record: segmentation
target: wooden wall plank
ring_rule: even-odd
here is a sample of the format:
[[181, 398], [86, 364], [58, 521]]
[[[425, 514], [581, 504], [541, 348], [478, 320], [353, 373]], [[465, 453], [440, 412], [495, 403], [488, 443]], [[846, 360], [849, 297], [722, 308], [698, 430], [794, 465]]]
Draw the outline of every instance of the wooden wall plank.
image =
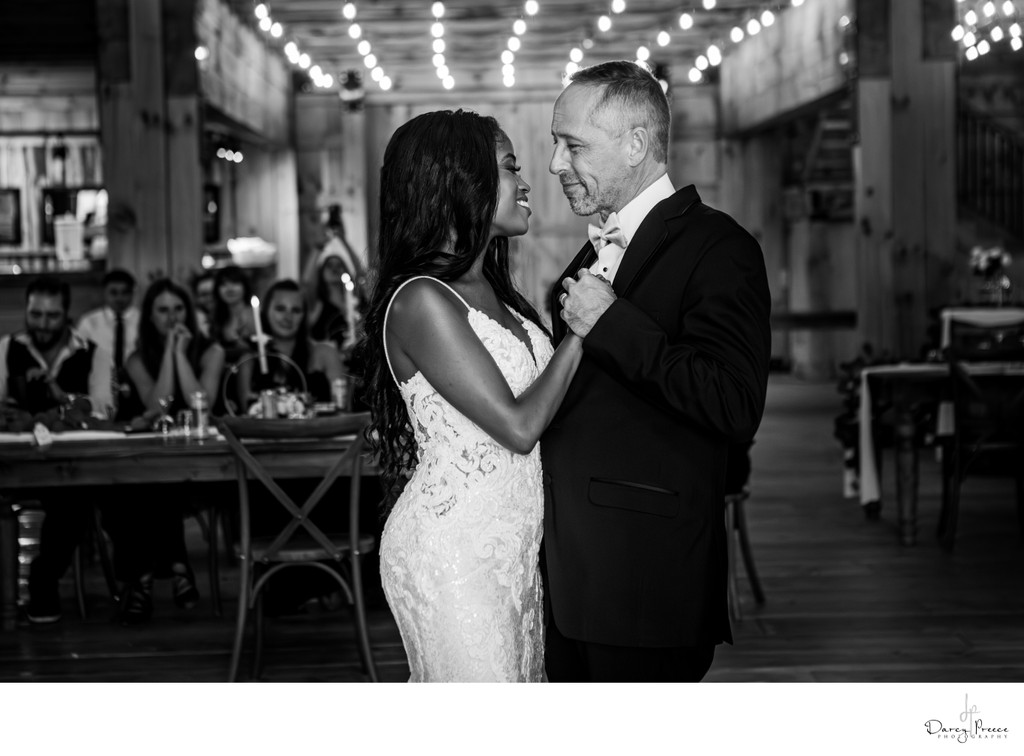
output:
[[199, 101], [195, 94], [170, 95], [166, 101], [167, 124], [166, 148], [167, 160], [167, 188], [168, 273], [179, 281], [187, 281], [190, 274], [200, 267], [203, 247], [202, 172], [200, 153], [201, 136], [200, 132]]
[[925, 78], [923, 89], [928, 105], [921, 124], [920, 150], [925, 157], [925, 174], [921, 199], [926, 207], [927, 219], [924, 228], [923, 246], [926, 251], [924, 284], [926, 309], [930, 312], [952, 302], [957, 281], [962, 281], [966, 275], [966, 259], [958, 257], [956, 245], [958, 204], [956, 193], [956, 104], [957, 98], [955, 62], [936, 58], [926, 63]]
[[[948, 302], [952, 266], [955, 253], [956, 220], [955, 173], [955, 63], [941, 59], [927, 60], [923, 58], [925, 21], [923, 15], [924, 3], [892, 3], [891, 28], [899, 30], [901, 43], [892, 48], [892, 192], [894, 225], [893, 254], [896, 313], [898, 327], [896, 349], [902, 357], [915, 357], [926, 340], [931, 308]], [[934, 186], [937, 180], [945, 182], [941, 187]]]
[[858, 333], [862, 342], [869, 342], [878, 349], [892, 348], [896, 340], [896, 326], [893, 263], [892, 103], [890, 82], [885, 78], [859, 81], [856, 98], [857, 118], [861, 141], [854, 151], [855, 206], [859, 241], [857, 287]]

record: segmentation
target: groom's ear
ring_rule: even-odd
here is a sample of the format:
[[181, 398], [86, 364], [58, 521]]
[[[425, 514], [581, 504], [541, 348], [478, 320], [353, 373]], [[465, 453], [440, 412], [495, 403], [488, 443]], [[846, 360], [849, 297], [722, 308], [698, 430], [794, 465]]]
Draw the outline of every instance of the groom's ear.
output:
[[641, 164], [647, 156], [650, 149], [650, 135], [646, 128], [642, 126], [638, 126], [630, 129], [628, 134], [627, 151], [627, 161], [630, 167], [635, 167]]

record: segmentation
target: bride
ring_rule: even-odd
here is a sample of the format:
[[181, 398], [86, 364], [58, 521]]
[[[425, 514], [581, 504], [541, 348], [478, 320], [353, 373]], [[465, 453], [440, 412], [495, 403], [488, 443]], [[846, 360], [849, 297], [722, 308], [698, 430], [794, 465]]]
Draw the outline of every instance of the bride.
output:
[[544, 499], [538, 439], [555, 413], [581, 358], [581, 340], [571, 335], [555, 351], [535, 310], [514, 287], [509, 270], [508, 237], [525, 234], [529, 225], [528, 185], [520, 176], [512, 144], [495, 119], [460, 110], [426, 113], [400, 126], [388, 144], [381, 173], [381, 204], [376, 285], [366, 318], [367, 398], [374, 414], [370, 434], [379, 452], [385, 490], [401, 491], [388, 513], [380, 548], [382, 583], [409, 658], [411, 681], [540, 681], [543, 677], [544, 642], [542, 588], [538, 562]]

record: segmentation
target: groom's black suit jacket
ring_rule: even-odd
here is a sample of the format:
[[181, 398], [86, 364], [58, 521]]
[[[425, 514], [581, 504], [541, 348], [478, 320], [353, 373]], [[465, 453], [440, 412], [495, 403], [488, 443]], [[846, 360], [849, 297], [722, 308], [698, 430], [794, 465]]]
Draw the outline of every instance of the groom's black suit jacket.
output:
[[[559, 631], [568, 638], [610, 645], [664, 647], [731, 641], [726, 595], [727, 545], [724, 518], [724, 486], [729, 442], [753, 439], [764, 409], [770, 353], [770, 298], [763, 256], [757, 241], [728, 216], [703, 204], [692, 184], [659, 203], [645, 218], [625, 252], [612, 286], [618, 297], [585, 338], [583, 359], [560, 408], [541, 441], [546, 503], [544, 544], [549, 605]], [[556, 342], [566, 333], [555, 286], [550, 304]], [[595, 256], [588, 242], [562, 276], [573, 276]]]

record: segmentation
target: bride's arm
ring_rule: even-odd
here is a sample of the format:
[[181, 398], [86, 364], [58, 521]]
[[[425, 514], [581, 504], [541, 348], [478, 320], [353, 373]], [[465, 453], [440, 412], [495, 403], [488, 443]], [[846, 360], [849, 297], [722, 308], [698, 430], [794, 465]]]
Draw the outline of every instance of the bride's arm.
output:
[[554, 415], [578, 366], [582, 352], [582, 340], [571, 334], [562, 341], [542, 375], [516, 399], [500, 370], [469, 324], [465, 306], [451, 294], [433, 282], [422, 280], [407, 285], [394, 300], [388, 320], [387, 343], [393, 364], [419, 370], [440, 395], [503, 446], [514, 452], [525, 454], [532, 450]]

